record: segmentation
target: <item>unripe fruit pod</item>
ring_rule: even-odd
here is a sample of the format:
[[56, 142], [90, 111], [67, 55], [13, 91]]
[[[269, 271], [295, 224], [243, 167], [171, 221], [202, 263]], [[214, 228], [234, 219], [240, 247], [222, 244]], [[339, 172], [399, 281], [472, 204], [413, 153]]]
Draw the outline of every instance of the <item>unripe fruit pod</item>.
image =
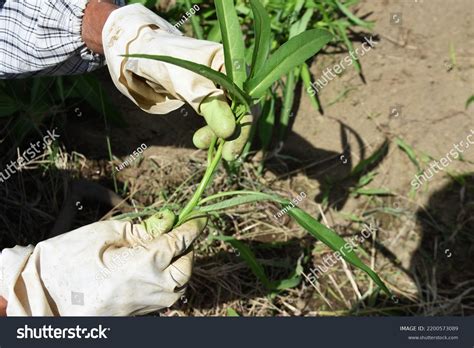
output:
[[234, 115], [230, 107], [226, 101], [215, 97], [211, 97], [200, 105], [200, 110], [205, 119], [207, 123], [210, 127], [217, 137], [225, 139], [231, 137], [234, 133], [236, 125]]
[[249, 114], [244, 116], [241, 120], [239, 126], [238, 124], [236, 139], [226, 142], [223, 147], [222, 156], [226, 161], [231, 161], [235, 160], [239, 157], [242, 152], [249, 137], [252, 125], [253, 116]]
[[146, 230], [152, 237], [157, 237], [168, 232], [173, 228], [176, 218], [175, 214], [169, 209], [163, 209], [161, 211], [146, 219], [143, 223]]
[[196, 131], [193, 136], [193, 144], [199, 149], [200, 149], [204, 150], [209, 148], [213, 138], [215, 135], [214, 133], [209, 126], [204, 126]]

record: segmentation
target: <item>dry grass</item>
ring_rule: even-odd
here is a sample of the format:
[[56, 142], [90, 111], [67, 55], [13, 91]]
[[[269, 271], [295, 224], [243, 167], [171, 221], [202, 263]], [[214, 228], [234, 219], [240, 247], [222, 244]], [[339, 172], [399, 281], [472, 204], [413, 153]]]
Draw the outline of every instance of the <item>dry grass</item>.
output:
[[[474, 281], [472, 275], [472, 262], [473, 190], [472, 176], [463, 185], [457, 184], [444, 191], [432, 207], [421, 207], [403, 196], [394, 198], [354, 197], [357, 208], [349, 213], [378, 223], [377, 233], [360, 245], [358, 253], [365, 262], [374, 268], [394, 292], [396, 298], [390, 299], [374, 291], [374, 285], [365, 274], [342, 263], [337, 263], [314, 284], [307, 277], [311, 268], [321, 264], [324, 257], [332, 253], [329, 249], [309, 236], [286, 217], [274, 219], [277, 208], [273, 204], [263, 203], [238, 207], [218, 217], [212, 217], [206, 233], [195, 246], [196, 256], [195, 270], [185, 297], [161, 316], [225, 316], [229, 307], [243, 316], [281, 316], [400, 315], [466, 315], [474, 312]], [[51, 149], [0, 187], [1, 226], [1, 247], [38, 242], [47, 236], [64, 201], [64, 191], [70, 178], [80, 177], [112, 186], [109, 180], [112, 166], [119, 163], [119, 158], [113, 163], [89, 160], [78, 154], [68, 154], [59, 147], [51, 157]], [[153, 157], [138, 161], [117, 175], [122, 195], [133, 209], [139, 210], [144, 206], [181, 205], [190, 197], [204, 170], [200, 154], [189, 156]], [[291, 178], [279, 179], [272, 174], [259, 175], [253, 162], [242, 165], [239, 176], [233, 181], [222, 169], [216, 176], [210, 193], [239, 189], [271, 189], [289, 197], [295, 197], [300, 191], [304, 171]], [[232, 235], [247, 244], [253, 251], [272, 281], [288, 277], [300, 263], [303, 269], [302, 280], [297, 287], [279, 292], [271, 292], [262, 285], [229, 244], [211, 238], [217, 234]], [[316, 215], [346, 238], [359, 233], [362, 225], [328, 206], [320, 206], [310, 196], [302, 202], [302, 207]], [[433, 216], [441, 201], [462, 194], [463, 214], [458, 212], [453, 221]], [[74, 224], [78, 226], [116, 214], [120, 209], [104, 210], [93, 204], [85, 204]], [[444, 243], [454, 254], [451, 261], [439, 248], [439, 243]], [[441, 234], [431, 236], [431, 228]], [[458, 241], [465, 243], [465, 248], [460, 248]]]

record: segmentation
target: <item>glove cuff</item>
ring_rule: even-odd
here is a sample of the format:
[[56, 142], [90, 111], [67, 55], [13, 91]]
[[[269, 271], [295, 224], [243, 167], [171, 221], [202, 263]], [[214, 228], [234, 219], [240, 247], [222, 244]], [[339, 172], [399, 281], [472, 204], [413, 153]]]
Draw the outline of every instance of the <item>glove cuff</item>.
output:
[[102, 33], [104, 50], [110, 75], [117, 89], [130, 99], [144, 111], [154, 114], [166, 114], [183, 106], [185, 101], [198, 112], [202, 100], [210, 96], [223, 96], [223, 91], [218, 89], [212, 81], [197, 74], [172, 64], [148, 60], [120, 57], [128, 53], [137, 53], [170, 56], [204, 65], [221, 72], [225, 63], [221, 44], [185, 37], [172, 25], [143, 6], [136, 4], [123, 7], [112, 12], [106, 22]]
[[[106, 51], [105, 47], [110, 48], [117, 45], [124, 46], [120, 48], [124, 55], [125, 54], [126, 48], [126, 44], [133, 40], [137, 35], [141, 28], [146, 26], [155, 25], [171, 34], [178, 35], [182, 35], [181, 32], [168, 22], [151, 11], [141, 4], [133, 4], [125, 6], [113, 11], [109, 16], [102, 30], [102, 36], [104, 48], [104, 51]], [[126, 26], [122, 24], [126, 22]]]
[[0, 295], [8, 301], [11, 292], [17, 280], [20, 276], [29, 258], [33, 252], [34, 248], [32, 245], [26, 247], [16, 246], [10, 249], [3, 249], [0, 260]]

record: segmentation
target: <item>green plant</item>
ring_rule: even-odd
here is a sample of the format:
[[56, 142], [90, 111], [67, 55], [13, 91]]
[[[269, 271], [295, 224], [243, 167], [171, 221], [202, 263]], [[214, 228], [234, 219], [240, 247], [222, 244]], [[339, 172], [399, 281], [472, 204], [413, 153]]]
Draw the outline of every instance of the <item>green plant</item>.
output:
[[[249, 75], [239, 63], [245, 55], [245, 45], [234, 2], [227, 0], [215, 0], [218, 21], [223, 40], [227, 76], [202, 65], [166, 56], [138, 54], [129, 55], [125, 57], [152, 59], [180, 66], [206, 77], [226, 90], [231, 99], [233, 111], [238, 125], [242, 126], [241, 122], [245, 116], [250, 114], [250, 107], [262, 101], [268, 106], [267, 97], [270, 89], [282, 76], [291, 72], [310, 58], [334, 38], [329, 31], [322, 29], [312, 29], [296, 34], [270, 54], [271, 36], [271, 24], [269, 16], [259, 0], [250, 0], [255, 22], [255, 44], [253, 49]], [[209, 143], [207, 168], [199, 185], [188, 203], [180, 210], [175, 227], [194, 217], [216, 212], [242, 204], [267, 200], [277, 203], [301, 226], [316, 238], [340, 254], [347, 261], [356, 267], [366, 272], [385, 293], [390, 295], [390, 292], [378, 275], [362, 262], [353, 250], [346, 252], [341, 251], [346, 242], [338, 235], [288, 200], [271, 193], [252, 191], [241, 191], [223, 192], [202, 198], [222, 158], [227, 143], [224, 139], [213, 136]], [[265, 278], [262, 268], [243, 245], [230, 237], [225, 237], [233, 245], [241, 250], [254, 273], [270, 288], [279, 288], [274, 284], [270, 284]]]
[[[285, 42], [308, 29], [327, 29], [333, 36], [332, 44], [345, 49], [349, 52], [355, 52], [350, 36], [355, 27], [365, 30], [371, 30], [372, 23], [362, 20], [350, 10], [360, 0], [260, 0], [261, 4], [269, 14], [268, 18], [271, 29], [267, 39], [271, 44], [261, 48], [256, 35], [244, 35], [246, 49], [243, 55], [246, 63], [250, 65], [256, 52], [260, 52], [264, 49], [273, 52]], [[312, 76], [309, 68], [310, 61], [300, 63], [279, 78], [277, 83], [273, 86], [272, 93], [267, 93], [261, 101], [262, 112], [258, 123], [251, 133], [250, 141], [245, 148], [244, 155], [250, 154], [251, 147], [255, 147], [257, 140], [264, 154], [261, 165], [262, 171], [269, 151], [274, 156], [280, 156], [279, 151], [283, 148], [283, 144], [288, 134], [291, 123], [291, 118], [295, 112], [294, 90], [303, 84], [305, 93], [316, 110], [322, 112], [322, 107], [317, 93], [311, 93]], [[222, 32], [216, 9], [212, 5], [212, 1], [198, 0], [192, 2], [200, 6], [200, 12], [190, 18], [190, 23], [195, 36], [200, 39], [205, 39], [222, 43], [228, 37]], [[252, 3], [247, 0], [236, 0], [236, 7], [237, 19], [240, 24], [249, 34], [263, 32], [255, 29], [260, 28], [262, 20], [256, 12], [252, 10]], [[191, 8], [191, 0], [177, 0], [175, 5], [164, 14], [169, 21], [179, 18]], [[361, 66], [356, 56], [350, 55], [355, 70], [361, 74]], [[232, 173], [236, 174], [239, 164], [228, 167]], [[259, 70], [260, 64], [256, 62], [254, 72]], [[155, 8], [159, 7], [156, 1]]]

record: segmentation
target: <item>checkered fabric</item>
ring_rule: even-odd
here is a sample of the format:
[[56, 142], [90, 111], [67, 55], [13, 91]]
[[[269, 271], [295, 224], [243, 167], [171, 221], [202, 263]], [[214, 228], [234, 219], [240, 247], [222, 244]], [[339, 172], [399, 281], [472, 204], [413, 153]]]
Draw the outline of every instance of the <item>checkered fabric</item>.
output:
[[[41, 75], [67, 75], [78, 74], [91, 71], [105, 64], [104, 57], [89, 50], [83, 41], [81, 35], [82, 19], [88, 0], [0, 0], [0, 79], [20, 78]], [[114, 0], [117, 5], [124, 5], [125, 0]]]

